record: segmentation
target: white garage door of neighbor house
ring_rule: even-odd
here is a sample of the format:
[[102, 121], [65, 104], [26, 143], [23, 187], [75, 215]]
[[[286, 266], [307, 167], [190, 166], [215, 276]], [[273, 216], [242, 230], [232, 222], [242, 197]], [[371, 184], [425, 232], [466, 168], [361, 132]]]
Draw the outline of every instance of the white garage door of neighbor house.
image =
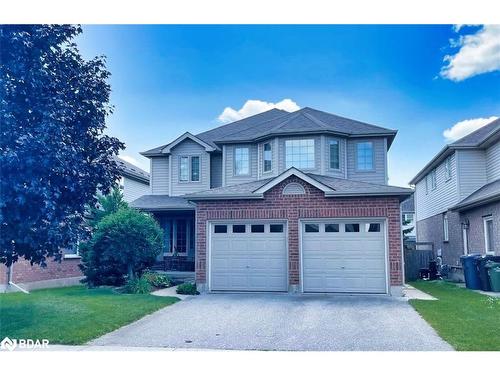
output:
[[305, 221], [301, 223], [302, 232], [303, 292], [369, 293], [386, 293], [386, 261], [384, 220], [337, 220], [333, 219], [326, 221]]
[[210, 290], [215, 291], [287, 291], [287, 263], [286, 224], [282, 222], [251, 223], [239, 222], [211, 223], [210, 234]]

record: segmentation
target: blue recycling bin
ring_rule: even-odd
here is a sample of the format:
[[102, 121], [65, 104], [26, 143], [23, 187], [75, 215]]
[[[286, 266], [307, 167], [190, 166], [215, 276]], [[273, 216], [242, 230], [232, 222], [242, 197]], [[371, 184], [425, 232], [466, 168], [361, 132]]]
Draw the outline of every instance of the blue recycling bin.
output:
[[478, 267], [477, 263], [480, 258], [480, 254], [467, 254], [469, 255], [464, 255], [460, 257], [463, 268], [465, 280], [466, 287], [469, 289], [481, 289], [481, 281], [479, 276]]

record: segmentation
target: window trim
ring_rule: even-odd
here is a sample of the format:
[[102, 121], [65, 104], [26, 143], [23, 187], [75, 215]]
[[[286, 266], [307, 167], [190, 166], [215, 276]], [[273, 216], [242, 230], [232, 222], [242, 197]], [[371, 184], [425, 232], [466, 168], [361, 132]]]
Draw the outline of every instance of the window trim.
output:
[[[201, 180], [201, 157], [198, 155], [194, 155], [189, 157], [190, 161], [189, 164], [190, 170], [189, 177], [191, 182], [200, 182]], [[198, 159], [198, 179], [196, 180], [193, 179], [193, 159], [196, 158]]]
[[448, 156], [445, 161], [444, 164], [445, 178], [445, 182], [449, 181], [452, 177], [451, 166], [451, 156]]
[[[178, 181], [184, 183], [185, 183], [189, 182], [190, 178], [189, 179], [190, 171], [190, 157], [188, 156], [179, 156], [178, 173]], [[184, 181], [184, 179], [182, 179], [182, 163], [183, 159], [187, 159], [187, 177]]]
[[430, 178], [430, 185], [431, 191], [433, 191], [437, 189], [437, 171], [435, 167], [433, 170], [431, 170], [429, 174]]
[[[178, 158], [178, 182], [183, 184], [188, 183], [201, 183], [202, 181], [202, 155], [200, 154], [194, 154], [190, 155], [179, 155]], [[192, 180], [192, 158], [195, 157], [199, 159], [199, 179], [197, 180]], [[182, 180], [181, 177], [181, 161], [184, 157], [188, 159], [188, 179], [186, 180]]]
[[[357, 142], [356, 143], [356, 158], [355, 156], [356, 171], [361, 173], [366, 172], [374, 172], [375, 170], [375, 146], [373, 141], [359, 141]], [[371, 144], [372, 149], [372, 153], [371, 158], [372, 168], [370, 169], [360, 169], [359, 166], [359, 161], [358, 157], [359, 151], [359, 145], [364, 143], [368, 143]]]
[[[236, 177], [240, 177], [251, 176], [251, 151], [250, 146], [235, 146], [233, 149], [233, 176]], [[237, 174], [236, 171], [236, 150], [239, 149], [247, 149], [248, 153], [248, 173]]]
[[[274, 164], [273, 161], [273, 150], [272, 141], [267, 142], [263, 143], [262, 148], [262, 173], [265, 174], [272, 173], [273, 171]], [[265, 149], [266, 145], [269, 145], [270, 149], [270, 152], [271, 156], [269, 160], [271, 164], [271, 168], [268, 170], [265, 169], [266, 165], [266, 161], [265, 154], [266, 150]]]
[[491, 221], [493, 226], [494, 222], [493, 217], [491, 215], [483, 217], [483, 224], [484, 240], [484, 244], [485, 254], [490, 255], [495, 254], [495, 249], [489, 249], [488, 245], [492, 246], [492, 244], [489, 244], [487, 233], [487, 223]]
[[[336, 171], [340, 171], [341, 169], [341, 164], [340, 159], [341, 161], [340, 153], [341, 155], [340, 144], [340, 140], [338, 139], [330, 139], [328, 142], [328, 168], [331, 170]], [[338, 161], [337, 159], [338, 167], [339, 168], [332, 168], [332, 159], [331, 146], [336, 142], [338, 151], [337, 155]]]
[[[285, 169], [288, 169], [292, 167], [302, 170], [315, 170], [316, 168], [316, 139], [314, 138], [308, 137], [310, 138], [289, 138], [284, 140], [284, 163]], [[306, 168], [293, 165], [287, 166], [287, 142], [292, 141], [308, 141], [311, 140], [313, 144], [312, 149], [313, 147], [313, 166], [311, 167]]]
[[443, 215], [443, 242], [449, 242], [449, 220], [448, 215], [449, 214], [445, 213]]

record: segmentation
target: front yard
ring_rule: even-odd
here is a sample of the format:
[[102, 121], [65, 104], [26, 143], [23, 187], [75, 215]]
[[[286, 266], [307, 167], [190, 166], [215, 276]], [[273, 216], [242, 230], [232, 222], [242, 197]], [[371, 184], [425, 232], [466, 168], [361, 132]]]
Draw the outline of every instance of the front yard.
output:
[[0, 338], [7, 336], [11, 338], [40, 339], [48, 339], [51, 344], [82, 344], [134, 321], [161, 308], [177, 302], [177, 297], [160, 297], [149, 295], [134, 295], [120, 294], [109, 288], [88, 289], [82, 286], [34, 291], [28, 295], [23, 293], [0, 294]]
[[415, 287], [437, 298], [437, 301], [417, 300], [410, 300], [411, 304], [428, 323], [437, 331], [439, 335], [457, 350], [472, 351], [500, 351], [500, 298], [493, 298], [457, 286], [451, 283], [440, 281], [429, 282], [425, 281], [410, 283]]

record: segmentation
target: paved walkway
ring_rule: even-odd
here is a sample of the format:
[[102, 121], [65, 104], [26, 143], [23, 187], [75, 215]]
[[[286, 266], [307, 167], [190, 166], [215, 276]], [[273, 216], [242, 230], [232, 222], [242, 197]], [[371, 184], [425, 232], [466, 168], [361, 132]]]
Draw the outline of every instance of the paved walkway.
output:
[[165, 308], [93, 341], [89, 345], [106, 346], [214, 349], [288, 350], [452, 350], [403, 298], [379, 296], [363, 296], [315, 295], [311, 296], [280, 294], [213, 294], [194, 297]]

